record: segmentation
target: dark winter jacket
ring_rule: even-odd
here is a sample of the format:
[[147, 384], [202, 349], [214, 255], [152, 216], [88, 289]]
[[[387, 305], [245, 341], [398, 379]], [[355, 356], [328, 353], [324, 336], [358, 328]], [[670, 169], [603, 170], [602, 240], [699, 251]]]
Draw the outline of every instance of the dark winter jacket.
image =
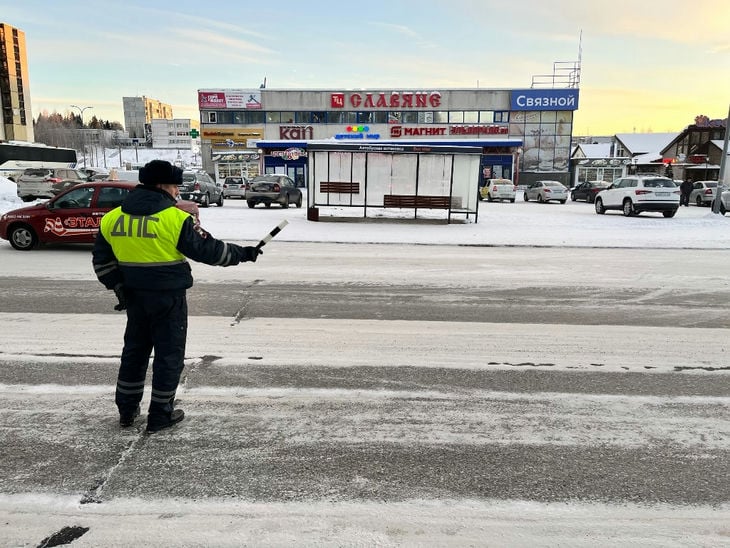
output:
[[[95, 242], [92, 261], [95, 272], [100, 282], [108, 289], [113, 289], [121, 283], [125, 288], [158, 291], [184, 291], [193, 285], [193, 279], [189, 263], [183, 259], [172, 264], [119, 264], [112, 245], [100, 231]], [[216, 239], [203, 231], [196, 230], [193, 216], [175, 216], [181, 220], [176, 248], [182, 255], [196, 261], [212, 265], [231, 266], [247, 260], [255, 260], [250, 248], [243, 247]], [[147, 216], [158, 214], [169, 207], [175, 207], [176, 202], [168, 193], [156, 187], [139, 185], [130, 193], [121, 206], [121, 213], [137, 216]]]
[[683, 181], [680, 185], [680, 192], [683, 194], [687, 195], [691, 194], [691, 193], [693, 189], [693, 183], [689, 181]]

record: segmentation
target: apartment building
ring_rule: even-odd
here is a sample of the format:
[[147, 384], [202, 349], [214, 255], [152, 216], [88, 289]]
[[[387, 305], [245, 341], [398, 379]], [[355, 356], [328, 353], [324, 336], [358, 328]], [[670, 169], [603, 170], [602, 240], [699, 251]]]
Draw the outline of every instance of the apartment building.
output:
[[164, 119], [169, 120], [173, 119], [173, 112], [171, 106], [156, 99], [149, 98], [145, 96], [138, 96], [134, 97], [123, 97], [124, 124], [130, 138], [146, 141], [151, 140], [151, 123], [153, 119]]
[[31, 107], [26, 45], [24, 32], [6, 23], [0, 23], [0, 110], [2, 114], [2, 119], [0, 125], [0, 140], [34, 141], [33, 122]]

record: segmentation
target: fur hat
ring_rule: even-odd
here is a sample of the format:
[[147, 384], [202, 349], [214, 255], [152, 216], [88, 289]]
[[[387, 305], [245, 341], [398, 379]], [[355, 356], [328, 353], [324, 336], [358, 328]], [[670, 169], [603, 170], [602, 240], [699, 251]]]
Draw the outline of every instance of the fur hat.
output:
[[178, 167], [171, 164], [170, 162], [162, 160], [152, 160], [139, 170], [139, 182], [145, 185], [153, 186], [160, 184], [171, 184], [180, 185], [183, 181], [182, 177], [183, 171]]

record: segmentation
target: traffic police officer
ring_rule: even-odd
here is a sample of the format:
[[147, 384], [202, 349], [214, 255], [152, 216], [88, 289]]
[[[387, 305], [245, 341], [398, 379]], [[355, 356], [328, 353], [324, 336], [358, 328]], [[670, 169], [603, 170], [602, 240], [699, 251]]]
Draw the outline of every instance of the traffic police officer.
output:
[[187, 324], [186, 290], [193, 285], [191, 269], [185, 257], [211, 265], [230, 266], [246, 261], [255, 261], [262, 251], [257, 247], [244, 247], [218, 240], [197, 226], [192, 215], [174, 206], [179, 195], [178, 185], [182, 183], [182, 170], [166, 161], [153, 160], [140, 169], [138, 186], [127, 196], [122, 205], [104, 215], [93, 251], [93, 266], [98, 279], [107, 289], [114, 290], [119, 302], [114, 309], [127, 311], [127, 322], [115, 397], [122, 427], [131, 426], [139, 412], [150, 355], [154, 348], [152, 389], [146, 429], [150, 433], [172, 426], [184, 418], [184, 411], [174, 408], [174, 399], [184, 364]]

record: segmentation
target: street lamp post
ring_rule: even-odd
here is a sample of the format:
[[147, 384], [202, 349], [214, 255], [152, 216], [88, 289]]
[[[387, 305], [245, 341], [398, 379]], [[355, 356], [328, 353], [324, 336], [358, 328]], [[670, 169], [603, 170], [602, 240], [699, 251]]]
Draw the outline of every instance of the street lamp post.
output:
[[87, 166], [86, 157], [86, 142], [85, 133], [83, 133], [83, 127], [84, 123], [83, 118], [83, 114], [85, 110], [94, 108], [90, 106], [81, 107], [74, 105], [70, 105], [71, 108], [79, 109], [82, 128], [83, 144], [83, 148], [84, 168], [88, 167]]

